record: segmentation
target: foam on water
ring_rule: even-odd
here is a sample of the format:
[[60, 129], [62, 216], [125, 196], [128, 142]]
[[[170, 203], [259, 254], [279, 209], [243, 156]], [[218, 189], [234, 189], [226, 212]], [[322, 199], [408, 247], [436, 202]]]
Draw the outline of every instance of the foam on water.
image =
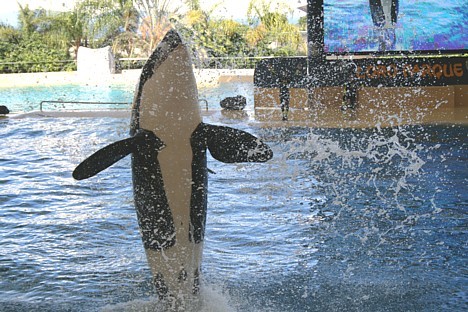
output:
[[219, 288], [214, 285], [203, 285], [200, 292], [199, 297], [190, 300], [186, 300], [182, 305], [184, 307], [175, 308], [170, 304], [168, 304], [155, 297], [152, 297], [145, 299], [132, 300], [127, 302], [104, 306], [101, 310], [101, 312], [167, 312], [175, 311], [198, 312], [232, 312], [237, 311], [234, 304], [230, 303], [230, 298], [227, 294], [220, 291]]

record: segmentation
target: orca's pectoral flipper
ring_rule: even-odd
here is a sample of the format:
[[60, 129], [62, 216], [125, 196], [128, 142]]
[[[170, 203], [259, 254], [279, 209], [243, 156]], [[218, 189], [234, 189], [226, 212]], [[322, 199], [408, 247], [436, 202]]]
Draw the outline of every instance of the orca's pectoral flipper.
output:
[[225, 163], [246, 162], [265, 162], [269, 160], [273, 157], [273, 153], [269, 146], [254, 136], [244, 131], [228, 127], [204, 124], [206, 131], [207, 146], [212, 156], [216, 159]]
[[161, 140], [154, 135], [152, 131], [140, 130], [135, 136], [115, 142], [99, 150], [90, 156], [78, 165], [73, 172], [73, 177], [77, 180], [82, 180], [93, 176], [114, 164], [121, 159], [134, 152], [139, 150], [140, 147], [145, 146], [149, 150], [153, 149], [160, 150], [164, 145]]
[[90, 156], [78, 165], [73, 172], [73, 177], [77, 180], [81, 180], [86, 179], [95, 175], [131, 153], [135, 141], [135, 137], [131, 137], [120, 141], [115, 142], [99, 150]]

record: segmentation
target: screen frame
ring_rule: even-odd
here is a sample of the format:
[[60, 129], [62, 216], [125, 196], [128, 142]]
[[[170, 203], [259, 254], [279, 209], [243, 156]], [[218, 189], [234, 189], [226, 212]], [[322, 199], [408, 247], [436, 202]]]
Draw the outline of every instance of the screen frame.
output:
[[352, 52], [354, 51], [334, 52], [324, 52], [324, 56], [328, 57], [353, 56], [353, 55], [360, 56], [386, 57], [399, 57], [397, 56], [406, 57], [419, 57], [438, 56], [442, 57], [453, 56], [453, 57], [468, 56], [468, 49], [460, 49], [456, 50], [401, 50], [379, 51], [360, 51]]

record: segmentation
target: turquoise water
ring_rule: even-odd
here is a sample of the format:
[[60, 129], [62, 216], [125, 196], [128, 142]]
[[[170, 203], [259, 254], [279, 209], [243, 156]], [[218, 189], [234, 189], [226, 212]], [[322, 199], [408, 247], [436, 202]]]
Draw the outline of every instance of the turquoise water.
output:
[[[27, 112], [39, 110], [41, 101], [62, 101], [68, 103], [43, 103], [43, 110], [83, 109], [87, 110], [94, 109], [125, 108], [129, 109], [130, 105], [97, 105], [70, 103], [68, 102], [111, 102], [132, 103], [134, 88], [130, 86], [119, 85], [115, 86], [93, 85], [60, 85], [58, 86], [44, 86], [12, 88], [0, 88], [0, 105], [4, 105], [8, 107], [11, 112]], [[240, 83], [232, 84], [226, 83], [210, 87], [201, 88], [199, 91], [200, 98], [207, 100], [209, 109], [220, 109], [219, 102], [227, 96], [235, 96], [239, 94], [244, 95], [247, 99], [249, 108], [253, 109], [253, 87], [251, 83]], [[202, 108], [205, 108], [205, 101], [200, 102]]]
[[[56, 101], [107, 102], [131, 102], [133, 98], [133, 88], [122, 86], [104, 86], [82, 85], [63, 85], [61, 86], [44, 86], [30, 87], [8, 88], [0, 88], [0, 105], [4, 105], [8, 107], [11, 112], [22, 112], [35, 111], [39, 110], [41, 101]], [[77, 108], [77, 105], [66, 103], [68, 104], [44, 104], [43, 110], [69, 109]], [[88, 105], [87, 109], [92, 109], [96, 107]]]
[[[207, 229], [203, 263], [202, 306], [201, 311], [462, 311], [467, 311], [468, 151], [468, 126], [419, 126], [369, 130], [296, 128], [268, 129], [238, 124], [234, 126], [259, 136], [270, 144], [276, 156], [266, 164], [223, 164], [209, 157], [207, 166], [217, 174], [210, 174]], [[0, 122], [0, 292], [0, 311], [164, 311], [156, 299], [139, 234], [132, 196], [130, 159], [126, 158], [92, 179], [77, 182], [70, 175], [79, 162], [101, 147], [128, 135], [129, 120], [117, 118], [2, 118]], [[64, 86], [51, 89], [22, 89], [18, 92], [0, 93], [2, 100], [11, 103], [29, 98], [27, 106], [13, 106], [14, 110], [34, 109], [38, 99], [44, 96], [102, 101], [125, 101], [131, 98], [131, 90]], [[252, 86], [248, 84], [230, 84], [199, 91], [213, 109], [224, 96], [244, 94], [252, 106]]]

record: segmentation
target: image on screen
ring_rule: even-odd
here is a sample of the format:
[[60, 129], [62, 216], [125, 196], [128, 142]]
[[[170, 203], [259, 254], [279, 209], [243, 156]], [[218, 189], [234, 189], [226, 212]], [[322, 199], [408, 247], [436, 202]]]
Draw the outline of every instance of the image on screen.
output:
[[468, 16], [468, 0], [462, 0], [361, 0], [324, 0], [324, 33], [325, 52], [331, 53], [389, 51], [406, 51], [463, 50], [468, 49], [468, 34], [467, 30]]

